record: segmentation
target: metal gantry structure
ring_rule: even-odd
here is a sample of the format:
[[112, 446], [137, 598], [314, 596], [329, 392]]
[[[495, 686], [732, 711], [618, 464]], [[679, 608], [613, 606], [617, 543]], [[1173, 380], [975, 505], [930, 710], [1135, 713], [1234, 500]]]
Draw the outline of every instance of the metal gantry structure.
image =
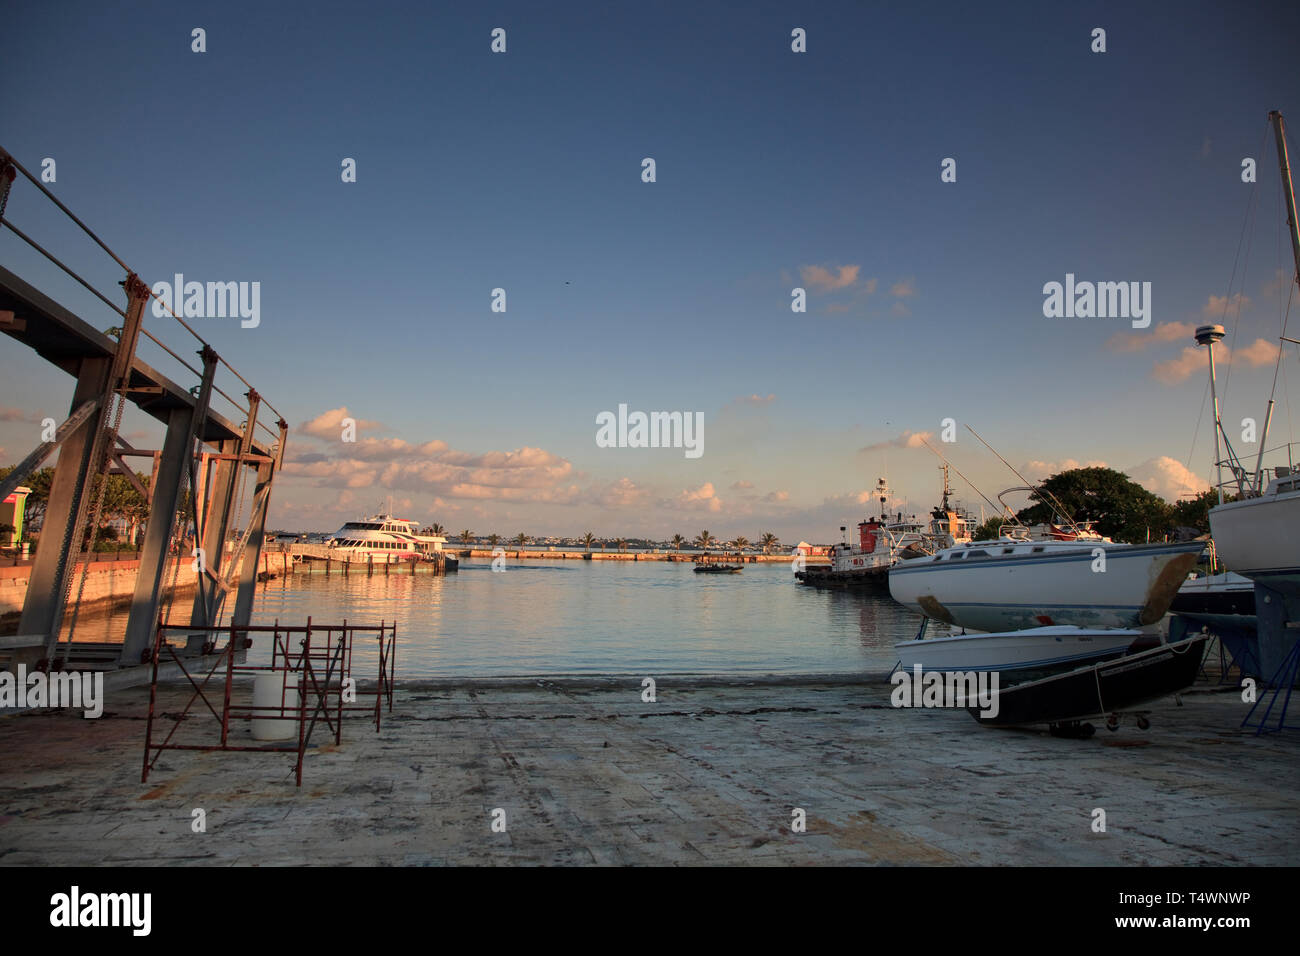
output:
[[[237, 631], [249, 622], [272, 487], [283, 462], [288, 426], [281, 415], [167, 303], [163, 325], [175, 337], [177, 323], [197, 345], [198, 368], [163, 342], [163, 331], [144, 327], [151, 287], [7, 151], [0, 149], [0, 231], [7, 229], [84, 287], [120, 317], [121, 324], [103, 333], [7, 269], [0, 266], [0, 331], [75, 378], [68, 417], [0, 482], [0, 501], [59, 450], [17, 635], [0, 638], [0, 648], [9, 652], [10, 664], [55, 670], [74, 661], [79, 649], [73, 640], [87, 564], [73, 593], [84, 542], [93, 551], [108, 474], [125, 474], [150, 505], [136, 582], [120, 650], [112, 664], [125, 669], [148, 661], [164, 607], [164, 581], [170, 559], [173, 581], [182, 562], [199, 571], [188, 624], [195, 629], [185, 650], [192, 655], [211, 650], [208, 637], [234, 597], [228, 623]], [[19, 173], [122, 268], [126, 306], [122, 308], [15, 225], [7, 213], [11, 189]], [[128, 401], [166, 426], [161, 449], [136, 449], [117, 433]], [[137, 352], [148, 339], [197, 379], [192, 388], [181, 385], [146, 363]], [[152, 457], [153, 472], [146, 488], [126, 463], [127, 457]], [[229, 375], [245, 386], [242, 403], [220, 387]], [[247, 515], [243, 515], [243, 491], [250, 482], [253, 490]], [[213, 406], [223, 400], [235, 409], [235, 420]], [[72, 623], [67, 641], [59, 641], [69, 611]], [[195, 548], [179, 547], [189, 532]], [[102, 667], [104, 643], [94, 644]], [[275, 416], [274, 427], [265, 424], [266, 410]]]

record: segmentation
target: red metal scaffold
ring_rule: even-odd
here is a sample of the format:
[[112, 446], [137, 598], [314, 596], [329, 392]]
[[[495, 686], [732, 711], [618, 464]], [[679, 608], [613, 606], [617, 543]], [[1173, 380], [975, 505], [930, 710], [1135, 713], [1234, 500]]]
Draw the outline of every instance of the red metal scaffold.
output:
[[[323, 719], [339, 745], [345, 712], [371, 715], [379, 732], [384, 703], [391, 714], [395, 660], [395, 625], [381, 622], [379, 626], [314, 625], [309, 617], [305, 627], [273, 626], [212, 627], [158, 623], [152, 650], [152, 670], [142, 778], [145, 783], [163, 750], [283, 752], [296, 754], [295, 773], [297, 786], [301, 786], [304, 756], [318, 722]], [[231, 720], [286, 719], [297, 723], [297, 742], [290, 745], [245, 745], [231, 742]], [[158, 713], [157, 704], [159, 664], [174, 661], [194, 691], [180, 713]], [[356, 635], [372, 635], [377, 644], [378, 674], [374, 690], [359, 690], [352, 676], [353, 646]], [[179, 729], [189, 719], [191, 707], [200, 699], [221, 729], [218, 742], [172, 742]], [[236, 685], [236, 677], [282, 674], [279, 703], [257, 705], [236, 700], [236, 689], [244, 691], [246, 684]], [[271, 664], [245, 664], [243, 654], [252, 643], [249, 633], [266, 633], [272, 636]], [[192, 636], [208, 635], [200, 658], [180, 654], [165, 638], [168, 631], [182, 633], [188, 642]], [[154, 741], [154, 722], [169, 718], [173, 725], [159, 744]], [[209, 687], [211, 679], [225, 668], [219, 707], [213, 705], [217, 687]], [[188, 667], [200, 661], [212, 661], [200, 683]], [[296, 704], [288, 698], [295, 687], [289, 676], [296, 675]], [[360, 703], [360, 698], [374, 695], [374, 705]], [[216, 647], [223, 634], [227, 640], [221, 648]], [[296, 649], [290, 639], [301, 634]]]

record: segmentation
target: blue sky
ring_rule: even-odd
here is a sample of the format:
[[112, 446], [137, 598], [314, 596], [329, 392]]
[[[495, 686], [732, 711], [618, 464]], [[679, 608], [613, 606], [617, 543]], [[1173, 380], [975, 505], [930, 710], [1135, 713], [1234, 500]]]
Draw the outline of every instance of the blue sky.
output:
[[[1282, 5], [938, 5], [923, 12], [848, 4], [448, 4], [126, 4], [15, 3], [7, 16], [12, 42], [0, 66], [0, 143], [31, 169], [56, 159], [54, 191], [145, 278], [261, 282], [261, 324], [206, 317], [193, 323], [294, 425], [271, 523], [329, 529], [391, 494], [404, 515], [482, 532], [758, 535], [828, 540], [863, 512], [860, 496], [883, 473], [911, 511], [934, 504], [937, 460], [905, 435], [938, 431], [943, 417], [971, 423], [1019, 468], [1105, 461], [1171, 498], [1208, 475], [1211, 434], [1204, 423], [1192, 452], [1206, 375], [1182, 352], [1218, 297], [1244, 292], [1224, 418], [1263, 414], [1279, 320], [1277, 269], [1290, 273], [1267, 110], [1300, 116], [1291, 50], [1297, 15]], [[72, 381], [17, 347], [0, 348], [0, 461], [13, 462], [35, 443], [34, 420], [66, 412]], [[1045, 319], [1042, 286], [1069, 273], [1093, 281], [1150, 281], [1154, 322], [1139, 333], [1124, 319]], [[703, 412], [706, 452], [595, 447], [595, 415], [618, 408]], [[108, 292], [122, 276], [21, 181], [7, 215]], [[101, 328], [115, 317], [4, 232], [0, 261]], [[987, 492], [1019, 482], [961, 428], [952, 460]], [[1250, 197], [1258, 201], [1245, 273], [1229, 283]], [[159, 430], [139, 415], [124, 429], [149, 446]], [[362, 422], [355, 445], [338, 441], [343, 414]], [[149, 319], [169, 345], [183, 341], [171, 319]], [[1241, 183], [1242, 157], [1258, 159], [1258, 184]], [[808, 290], [807, 313], [790, 312], [792, 287]], [[492, 28], [507, 30], [507, 53], [489, 52]], [[790, 51], [792, 28], [807, 30], [807, 53]], [[943, 158], [957, 159], [957, 182], [939, 181]], [[1092, 28], [1106, 29], [1107, 52], [1090, 52]], [[192, 28], [206, 29], [207, 52], [191, 52]], [[357, 160], [357, 182], [340, 181], [343, 158]], [[657, 182], [641, 182], [642, 158], [655, 158]], [[505, 314], [488, 309], [496, 287], [507, 291]], [[1273, 435], [1291, 436], [1284, 401]]]

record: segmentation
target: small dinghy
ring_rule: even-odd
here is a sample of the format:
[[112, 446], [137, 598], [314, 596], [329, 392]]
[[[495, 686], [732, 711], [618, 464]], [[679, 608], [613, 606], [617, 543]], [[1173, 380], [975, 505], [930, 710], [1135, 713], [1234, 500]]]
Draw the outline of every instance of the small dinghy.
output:
[[[1117, 715], [1144, 703], [1177, 693], [1193, 684], [1201, 666], [1208, 635], [1198, 636], [1054, 676], [1001, 689], [996, 694], [996, 708], [967, 707], [968, 711], [979, 723], [999, 727], [1039, 724], [1050, 724], [1054, 733], [1075, 736], [1089, 736], [1093, 731], [1092, 725], [1080, 722], [1089, 718], [1108, 717], [1113, 730]], [[1139, 715], [1139, 727], [1145, 727], [1145, 715]]]
[[715, 574], [729, 574], [740, 573], [743, 567], [738, 565], [706, 564], [704, 565], [699, 565], [694, 568], [694, 573]]

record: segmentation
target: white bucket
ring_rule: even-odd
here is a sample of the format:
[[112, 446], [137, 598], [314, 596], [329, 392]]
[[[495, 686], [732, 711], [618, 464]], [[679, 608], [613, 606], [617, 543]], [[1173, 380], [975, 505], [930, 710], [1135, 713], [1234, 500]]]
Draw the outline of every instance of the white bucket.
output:
[[[254, 713], [273, 713], [279, 711], [283, 691], [284, 713], [297, 715], [299, 707], [298, 675], [281, 670], [257, 675], [254, 680], [253, 701]], [[252, 718], [251, 725], [252, 735], [256, 740], [276, 741], [296, 738], [299, 734], [297, 717], [259, 717]], [[258, 708], [276, 708], [275, 712]]]

